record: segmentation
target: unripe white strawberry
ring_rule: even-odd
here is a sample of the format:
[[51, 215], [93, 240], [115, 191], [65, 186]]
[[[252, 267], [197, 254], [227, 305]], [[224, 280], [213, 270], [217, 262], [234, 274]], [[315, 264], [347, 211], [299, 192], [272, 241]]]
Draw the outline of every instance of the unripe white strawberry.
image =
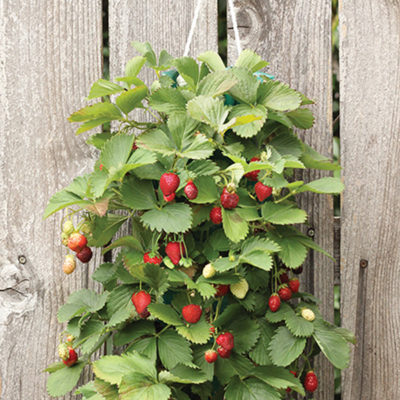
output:
[[69, 352], [68, 345], [65, 343], [63, 343], [58, 346], [58, 351], [59, 357], [63, 360], [67, 360], [69, 356]]
[[64, 260], [64, 262], [62, 268], [63, 268], [63, 272], [66, 274], [70, 274], [74, 271], [76, 267], [76, 263], [75, 259], [73, 255], [67, 254]]
[[249, 288], [248, 282], [243, 278], [240, 278], [242, 279], [238, 282], [230, 285], [230, 290], [233, 295], [239, 299], [244, 299], [248, 292]]
[[68, 235], [69, 235], [74, 232], [75, 229], [73, 224], [71, 220], [66, 220], [63, 225], [62, 232]]
[[315, 320], [315, 314], [311, 309], [305, 308], [301, 310], [301, 316], [306, 320], [311, 322]]
[[203, 268], [202, 273], [203, 277], [207, 279], [210, 278], [211, 278], [215, 275], [216, 271], [214, 267], [211, 263], [209, 263]]

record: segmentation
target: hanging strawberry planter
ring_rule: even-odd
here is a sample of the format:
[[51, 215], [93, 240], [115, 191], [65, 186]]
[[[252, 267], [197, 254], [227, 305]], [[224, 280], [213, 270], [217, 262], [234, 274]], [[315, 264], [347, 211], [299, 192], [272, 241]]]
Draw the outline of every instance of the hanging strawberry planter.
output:
[[[339, 370], [348, 366], [350, 333], [323, 320], [314, 297], [302, 291], [294, 274], [300, 272], [309, 249], [326, 253], [293, 225], [305, 223], [308, 214], [296, 205], [295, 195], [308, 191], [318, 193], [339, 193], [343, 188], [339, 179], [324, 178], [308, 183], [295, 180], [293, 170], [311, 168], [332, 170], [338, 167], [301, 141], [293, 128], [311, 129], [314, 118], [307, 106], [313, 102], [283, 83], [255, 73], [268, 64], [249, 49], [242, 52], [233, 67], [227, 69], [218, 54], [211, 52], [202, 53], [197, 60], [187, 57], [174, 59], [164, 51], [157, 58], [149, 44], [133, 43], [141, 54], [128, 62], [124, 76], [115, 83], [101, 79], [92, 86], [88, 99], [112, 95], [112, 100], [88, 106], [72, 114], [69, 121], [81, 123], [78, 134], [111, 121], [116, 130], [92, 135], [87, 142], [101, 151], [92, 173], [77, 178], [66, 188], [52, 197], [45, 213], [46, 217], [64, 208], [76, 207], [65, 220], [62, 240], [82, 262], [89, 262], [92, 247], [103, 248], [103, 254], [116, 249], [114, 261], [99, 265], [91, 278], [104, 285], [101, 293], [86, 289], [73, 293], [58, 312], [58, 321], [67, 325], [59, 352], [63, 361], [49, 367], [48, 392], [58, 397], [73, 389], [86, 365], [92, 365], [96, 379], [77, 390], [86, 400], [101, 395], [108, 399], [275, 399], [298, 392], [302, 395], [317, 389], [317, 377], [311, 371], [312, 359], [320, 350]], [[155, 71], [156, 79], [149, 88], [137, 77], [144, 64]], [[76, 260], [69, 254], [65, 262], [65, 273], [73, 273]], [[126, 221], [131, 233], [114, 240], [114, 235]], [[93, 354], [107, 342], [108, 354], [93, 361]], [[148, 113], [148, 122], [133, 119], [136, 108]]]

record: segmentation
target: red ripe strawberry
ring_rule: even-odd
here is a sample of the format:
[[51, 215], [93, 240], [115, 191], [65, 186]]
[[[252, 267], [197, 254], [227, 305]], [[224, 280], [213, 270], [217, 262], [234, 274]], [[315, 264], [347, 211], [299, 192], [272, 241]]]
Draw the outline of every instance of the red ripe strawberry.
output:
[[258, 199], [261, 202], [268, 198], [272, 193], [272, 187], [267, 186], [260, 182], [257, 182], [255, 186], [255, 192]]
[[185, 255], [185, 249], [183, 243], [179, 242], [169, 242], [166, 247], [165, 250], [166, 253], [174, 265], [177, 265], [182, 257], [183, 256]]
[[150, 294], [143, 290], [133, 294], [131, 300], [136, 310], [139, 315], [145, 313], [147, 310], [148, 305], [151, 303], [151, 298]]
[[102, 171], [103, 169], [103, 164], [100, 164], [99, 166], [99, 170]]
[[[246, 178], [252, 181], [257, 181], [260, 170], [254, 170], [256, 171], [252, 171], [244, 175]], [[251, 158], [250, 162], [260, 161], [260, 158], [256, 157], [252, 157], [254, 158]]]
[[303, 271], [303, 266], [301, 266], [293, 270], [293, 273], [298, 275], [302, 273]]
[[134, 143], [132, 146], [132, 150], [134, 151], [139, 148], [138, 147], [138, 146]]
[[158, 265], [161, 264], [162, 260], [162, 257], [156, 255], [152, 257], [150, 257], [150, 252], [146, 252], [143, 257], [143, 261], [146, 263]]
[[195, 199], [198, 195], [198, 190], [196, 186], [193, 182], [192, 180], [189, 180], [186, 185], [184, 189], [184, 192], [188, 199], [191, 200]]
[[226, 332], [224, 333], [219, 335], [216, 340], [216, 343], [223, 348], [228, 350], [232, 350], [234, 346], [234, 337], [230, 332]]
[[229, 285], [221, 285], [223, 284], [215, 286], [217, 291], [216, 292], [215, 297], [222, 297], [226, 295], [228, 293], [229, 289]]
[[180, 182], [179, 176], [174, 173], [165, 173], [161, 176], [160, 181], [160, 188], [162, 192], [165, 196], [168, 196], [175, 192], [179, 186]]
[[[296, 377], [297, 377], [297, 373], [294, 371], [290, 370], [290, 373]], [[291, 388], [288, 387], [286, 390], [287, 393], [291, 392]]]
[[73, 251], [78, 252], [82, 250], [87, 244], [87, 240], [85, 236], [77, 232], [75, 232], [70, 235], [68, 239], [68, 247]]
[[219, 207], [213, 207], [211, 211], [210, 212], [210, 218], [213, 223], [217, 225], [222, 223], [222, 215], [221, 208]]
[[215, 332], [215, 327], [213, 326], [212, 325], [209, 329], [212, 334], [216, 333]]
[[292, 292], [290, 288], [286, 285], [285, 285], [279, 289], [278, 292], [279, 296], [281, 300], [286, 301], [290, 300], [292, 296]]
[[86, 246], [76, 254], [77, 258], [83, 263], [87, 263], [91, 260], [92, 256], [92, 252], [90, 248]]
[[190, 304], [182, 308], [182, 315], [185, 320], [189, 323], [193, 324], [198, 322], [200, 319], [202, 314], [202, 310], [200, 306], [195, 304]]
[[235, 209], [239, 201], [239, 196], [234, 192], [229, 192], [226, 187], [225, 187], [220, 197], [221, 202], [222, 206], [226, 209]]
[[175, 199], [175, 192], [174, 192], [169, 195], [163, 195], [164, 200], [167, 202], [169, 202]]
[[290, 282], [289, 281], [289, 277], [287, 273], [282, 273], [281, 275], [280, 273], [279, 279], [282, 284]]
[[289, 286], [291, 290], [293, 293], [297, 293], [299, 290], [300, 283], [298, 279], [296, 278], [292, 278], [294, 279], [290, 279], [289, 284]]
[[313, 371], [308, 371], [310, 372], [307, 372], [304, 382], [304, 386], [307, 392], [313, 392], [317, 389], [318, 385], [318, 381], [317, 377]]
[[229, 358], [231, 353], [231, 350], [225, 349], [227, 348], [220, 347], [219, 346], [217, 350], [219, 355], [222, 358]]
[[78, 358], [77, 354], [73, 348], [71, 347], [69, 347], [69, 357], [65, 360], [63, 360], [63, 363], [68, 367], [70, 367], [77, 363]]
[[277, 312], [275, 311], [279, 310], [281, 304], [280, 297], [275, 293], [270, 296], [268, 304], [269, 307], [272, 312]]
[[150, 312], [146, 309], [145, 311], [139, 314], [140, 318], [145, 319], [146, 319], [150, 316]]
[[207, 362], [208, 363], [213, 363], [217, 360], [218, 356], [217, 352], [213, 350], [207, 350], [205, 353], [205, 359]]

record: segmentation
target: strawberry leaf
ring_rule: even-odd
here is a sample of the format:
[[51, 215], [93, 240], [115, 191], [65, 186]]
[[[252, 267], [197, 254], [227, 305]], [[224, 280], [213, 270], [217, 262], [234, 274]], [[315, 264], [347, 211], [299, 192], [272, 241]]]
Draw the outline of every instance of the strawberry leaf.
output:
[[246, 220], [242, 218], [236, 210], [226, 210], [222, 207], [223, 228], [226, 235], [232, 242], [237, 243], [244, 239], [248, 235], [249, 228], [248, 224]]
[[177, 364], [192, 365], [192, 351], [189, 344], [186, 339], [179, 335], [175, 330], [169, 329], [161, 334], [158, 338], [158, 349], [161, 361], [165, 367], [170, 370], [177, 366]]
[[74, 388], [78, 382], [83, 369], [87, 365], [83, 362], [77, 362], [74, 366], [70, 367], [64, 367], [50, 374], [47, 381], [47, 390], [50, 396], [56, 397], [63, 396]]

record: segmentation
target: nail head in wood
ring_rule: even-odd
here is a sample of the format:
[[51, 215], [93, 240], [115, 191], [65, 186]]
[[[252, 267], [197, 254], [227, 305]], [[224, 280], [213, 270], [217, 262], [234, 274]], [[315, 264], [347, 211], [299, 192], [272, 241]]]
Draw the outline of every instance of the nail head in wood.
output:
[[362, 268], [366, 268], [368, 265], [368, 260], [362, 259], [360, 261], [360, 267]]
[[18, 258], [18, 262], [21, 264], [25, 264], [27, 261], [26, 257], [23, 255], [19, 255]]
[[315, 236], [315, 232], [314, 228], [309, 228], [307, 231], [307, 235], [310, 237], [314, 237]]

